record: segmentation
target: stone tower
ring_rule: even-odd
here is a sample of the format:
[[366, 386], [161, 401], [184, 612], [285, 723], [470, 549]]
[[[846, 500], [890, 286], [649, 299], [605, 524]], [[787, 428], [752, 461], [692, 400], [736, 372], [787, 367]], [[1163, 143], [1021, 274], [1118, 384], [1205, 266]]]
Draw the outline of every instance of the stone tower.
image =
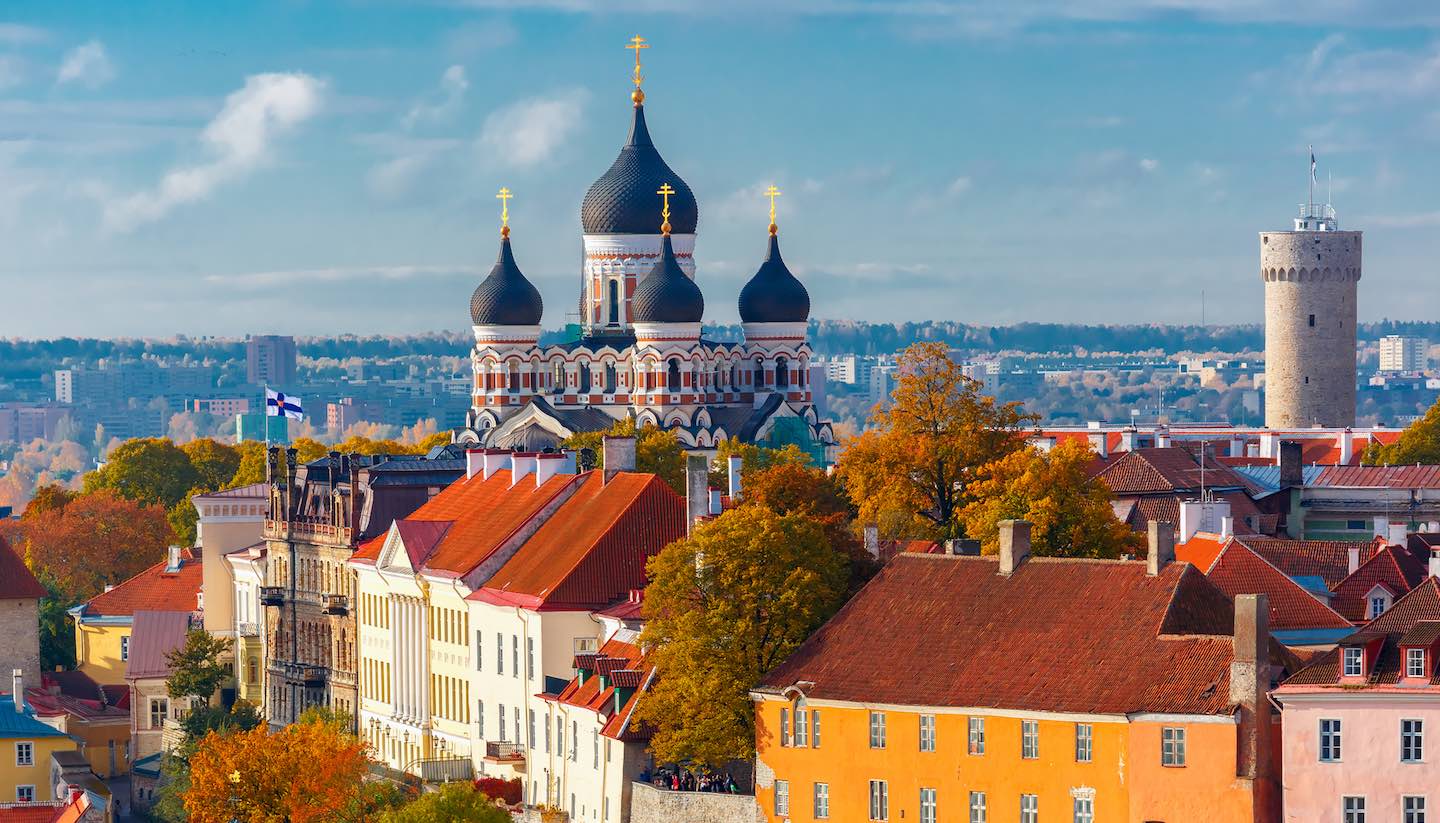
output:
[[1310, 203], [1301, 205], [1292, 231], [1260, 233], [1260, 268], [1265, 287], [1265, 426], [1280, 429], [1353, 426], [1356, 414], [1356, 353], [1357, 285], [1361, 275], [1362, 231], [1339, 231], [1333, 206]]

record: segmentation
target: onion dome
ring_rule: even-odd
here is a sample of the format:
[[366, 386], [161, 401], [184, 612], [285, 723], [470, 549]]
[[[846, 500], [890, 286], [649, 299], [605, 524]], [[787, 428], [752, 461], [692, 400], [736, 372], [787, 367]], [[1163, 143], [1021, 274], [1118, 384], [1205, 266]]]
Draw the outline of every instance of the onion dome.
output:
[[743, 288], [739, 297], [739, 313], [743, 323], [792, 322], [807, 322], [811, 302], [806, 288], [787, 268], [780, 253], [776, 228], [772, 222], [767, 255], [761, 266]]
[[637, 101], [634, 107], [634, 118], [628, 141], [608, 171], [590, 187], [582, 203], [582, 227], [585, 234], [654, 234], [654, 194], [658, 186], [668, 182], [677, 190], [671, 201], [673, 231], [684, 234], [695, 234], [698, 221], [698, 206], [692, 191], [664, 161], [654, 146], [647, 129], [642, 104]]
[[512, 255], [508, 229], [503, 230], [499, 257], [490, 272], [473, 293], [470, 304], [471, 315], [474, 325], [498, 325], [532, 326], [540, 324], [543, 311], [542, 298], [535, 286], [520, 271]]
[[649, 274], [639, 283], [631, 299], [630, 318], [633, 323], [700, 323], [703, 317], [704, 307], [703, 295], [698, 285], [685, 274], [676, 260], [669, 234], [665, 232], [662, 242], [661, 257]]

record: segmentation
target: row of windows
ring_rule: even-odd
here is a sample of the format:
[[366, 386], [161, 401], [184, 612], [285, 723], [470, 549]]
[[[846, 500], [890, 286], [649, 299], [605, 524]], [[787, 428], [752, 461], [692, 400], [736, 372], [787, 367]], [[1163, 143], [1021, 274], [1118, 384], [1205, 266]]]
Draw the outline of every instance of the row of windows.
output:
[[469, 616], [468, 611], [464, 611], [430, 606], [430, 639], [456, 645], [465, 645], [465, 639], [469, 634]]
[[[506, 672], [506, 650], [505, 635], [498, 631], [495, 636], [495, 652], [496, 674], [503, 676]], [[516, 678], [520, 677], [520, 635], [511, 634], [509, 643], [511, 676]], [[535, 680], [535, 637], [526, 637], [526, 680]], [[475, 630], [475, 658], [477, 671], [484, 671], [484, 638], [481, 630]]]
[[364, 696], [370, 697], [385, 703], [391, 703], [391, 690], [390, 663], [386, 661], [375, 660], [366, 658], [362, 660], [362, 692]]
[[[1402, 763], [1423, 763], [1424, 751], [1424, 728], [1423, 721], [1419, 719], [1401, 719], [1400, 724], [1399, 757]], [[1319, 720], [1319, 758], [1321, 762], [1333, 763], [1342, 761], [1343, 737], [1342, 721], [1338, 719], [1327, 718]]]
[[432, 714], [461, 724], [470, 722], [469, 711], [470, 702], [469, 691], [470, 682], [456, 678], [431, 674], [431, 700]]
[[[890, 821], [888, 780], [870, 780], [868, 818], [872, 821]], [[1094, 797], [1087, 791], [1073, 792], [1070, 804], [1074, 823], [1094, 823]], [[919, 789], [919, 823], [937, 823], [939, 816], [938, 792], [935, 788], [923, 787]], [[812, 785], [812, 817], [821, 820], [830, 818], [830, 788], [828, 783], [817, 782]], [[969, 791], [967, 799], [968, 823], [988, 823], [988, 798], [985, 792]], [[774, 814], [778, 817], [788, 817], [791, 813], [791, 795], [789, 781], [776, 780], [774, 790]], [[1039, 796], [1035, 794], [1020, 794], [1020, 823], [1039, 823]], [[1424, 823], [1423, 816], [1415, 822], [1407, 819], [1406, 823]]]
[[[1161, 765], [1172, 767], [1183, 767], [1186, 762], [1185, 729], [1180, 727], [1162, 727]], [[1074, 728], [1074, 758], [1076, 762], [1087, 763], [1093, 761], [1094, 751], [1093, 724], [1075, 723]], [[1021, 758], [1026, 759], [1038, 759], [1040, 746], [1039, 723], [1034, 720], [1021, 720]], [[985, 717], [968, 717], [967, 722], [968, 731], [967, 752], [971, 755], [984, 755], [986, 745]], [[884, 749], [887, 745], [888, 718], [885, 712], [872, 711], [869, 715], [869, 744], [871, 749]], [[936, 717], [932, 714], [920, 714], [918, 718], [919, 729], [918, 738], [919, 751], [935, 752], [937, 744]], [[781, 733], [782, 745], [792, 745], [787, 725], [788, 709], [781, 709]], [[804, 746], [800, 736], [799, 721], [805, 712], [798, 710], [795, 716], [797, 723], [793, 745]], [[813, 722], [818, 729], [818, 711], [813, 711]]]
[[[642, 389], [656, 389], [662, 387], [645, 363], [620, 375], [613, 363], [606, 362], [600, 371], [587, 364], [580, 364], [576, 375], [578, 386], [566, 379], [566, 362], [557, 360], [552, 363], [548, 381], [542, 381], [543, 372], [534, 372], [535, 389], [540, 390], [539, 383], [546, 382], [553, 393], [563, 393], [567, 388], [576, 389], [581, 393], [592, 393], [597, 378], [603, 381], [600, 388], [602, 393], [611, 394], [624, 387], [623, 376], [629, 383]], [[758, 359], [752, 363], [732, 363], [728, 369], [715, 363], [708, 373], [708, 387], [740, 389], [744, 385], [765, 386], [768, 382], [764, 360]], [[512, 361], [504, 368], [503, 376], [486, 371], [477, 375], [477, 388], [486, 391], [502, 388], [513, 393], [532, 388], [532, 372], [521, 368], [521, 363]], [[686, 362], [671, 357], [665, 364], [663, 387], [673, 392], [707, 383], [704, 363]], [[806, 361], [799, 361], [799, 368], [792, 372], [792, 362], [780, 355], [773, 365], [773, 385], [778, 388], [786, 388], [794, 384], [803, 385], [807, 382]]]
[[[1402, 818], [1400, 823], [1427, 823], [1427, 799], [1423, 796], [1402, 796], [1401, 801]], [[1341, 803], [1343, 823], [1367, 823], [1367, 796], [1344, 796]]]

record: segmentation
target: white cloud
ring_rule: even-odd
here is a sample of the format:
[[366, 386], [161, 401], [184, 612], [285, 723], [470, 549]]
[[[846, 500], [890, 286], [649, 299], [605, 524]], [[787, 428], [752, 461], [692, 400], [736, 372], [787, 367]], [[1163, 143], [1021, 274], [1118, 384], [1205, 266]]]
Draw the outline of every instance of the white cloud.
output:
[[946, 188], [946, 195], [950, 197], [957, 197], [969, 191], [973, 185], [972, 179], [968, 176], [959, 176], [952, 181]]
[[58, 71], [57, 84], [78, 83], [90, 88], [99, 88], [114, 79], [115, 71], [103, 44], [98, 40], [92, 40], [67, 52]]
[[[1300, 71], [1281, 71], [1291, 76], [1296, 93], [1311, 96], [1319, 95], [1348, 96], [1367, 99], [1398, 99], [1431, 98], [1440, 92], [1440, 43], [1432, 43], [1419, 49], [1385, 48], [1368, 50], [1348, 48], [1342, 35], [1330, 35], [1317, 43], [1304, 58]], [[1271, 72], [1262, 76], [1262, 81], [1272, 82], [1277, 73]]]
[[21, 45], [42, 42], [49, 38], [49, 33], [43, 29], [34, 26], [23, 24], [0, 22], [0, 43], [15, 45]]
[[178, 166], [168, 171], [153, 190], [139, 192], [105, 204], [103, 225], [109, 231], [123, 232], [162, 218], [177, 206], [206, 199], [218, 188], [248, 174], [269, 162], [277, 138], [313, 116], [319, 109], [324, 89], [323, 82], [303, 73], [274, 73], [249, 76], [242, 88], [229, 95], [223, 108], [205, 128], [200, 140], [213, 157], [207, 162]]
[[1370, 215], [1356, 220], [1356, 224], [1368, 227], [1381, 227], [1405, 229], [1416, 228], [1431, 228], [1440, 227], [1440, 211], [1432, 211], [1398, 215]]
[[486, 119], [477, 142], [478, 147], [498, 165], [515, 167], [532, 166], [552, 157], [580, 128], [583, 111], [590, 94], [583, 89], [571, 89], [554, 94], [520, 101], [492, 112]]
[[1138, 164], [1140, 169], [1144, 172], [1151, 173], [1157, 170], [1160, 164], [1159, 161], [1153, 158], [1141, 158]]
[[469, 82], [464, 67], [457, 64], [449, 67], [442, 75], [438, 90], [417, 101], [402, 119], [402, 126], [409, 131], [420, 123], [432, 123], [443, 122], [451, 118], [460, 109], [469, 86]]

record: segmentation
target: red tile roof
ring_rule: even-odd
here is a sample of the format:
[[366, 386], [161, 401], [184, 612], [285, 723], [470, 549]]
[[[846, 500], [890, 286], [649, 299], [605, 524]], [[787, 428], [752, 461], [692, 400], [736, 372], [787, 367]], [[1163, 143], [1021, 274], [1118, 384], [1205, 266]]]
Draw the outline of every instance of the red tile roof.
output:
[[20, 557], [9, 545], [2, 535], [0, 538], [0, 599], [37, 599], [47, 597], [47, 592], [30, 571]]
[[197, 607], [202, 578], [202, 560], [187, 549], [181, 552], [182, 562], [178, 572], [166, 571], [168, 561], [162, 561], [114, 587], [92, 598], [84, 604], [83, 617], [100, 617], [131, 616], [141, 610], [164, 611], [194, 611]]
[[1185, 542], [1175, 546], [1176, 559], [1184, 562], [1188, 562], [1194, 565], [1203, 572], [1208, 573], [1224, 549], [1231, 542], [1230, 538], [1222, 539], [1217, 535], [1202, 532], [1198, 532]]
[[1266, 594], [1270, 609], [1270, 627], [1275, 630], [1333, 628], [1348, 628], [1352, 623], [1238, 540], [1230, 540], [1206, 575], [1231, 599], [1243, 594]]
[[1375, 546], [1369, 542], [1359, 543], [1346, 541], [1296, 540], [1255, 536], [1246, 536], [1239, 538], [1247, 547], [1292, 578], [1305, 577], [1320, 577], [1327, 587], [1333, 590], [1349, 573], [1349, 550], [1358, 546], [1362, 563], [1375, 553]]
[[1211, 457], [1207, 457], [1202, 478], [1201, 466], [1196, 457], [1184, 448], [1174, 446], [1165, 448], [1143, 448], [1127, 453], [1111, 463], [1096, 476], [1104, 480], [1115, 495], [1122, 496], [1190, 490], [1227, 487], [1244, 488], [1244, 482], [1226, 466], [1218, 463]]
[[1310, 486], [1420, 489], [1419, 488], [1433, 489], [1440, 488], [1440, 465], [1419, 465], [1415, 466], [1330, 466], [1322, 470]]
[[995, 557], [900, 554], [765, 680], [760, 690], [776, 692], [804, 680], [814, 684], [805, 691], [810, 698], [872, 703], [1116, 714], [1140, 711], [1221, 714], [1229, 712], [1229, 668], [1232, 658], [1233, 607], [1227, 597], [1190, 564], [1171, 563], [1156, 576], [1147, 576], [1144, 562], [1030, 558], [1009, 577], [999, 576]]
[[[1399, 640], [1423, 621], [1440, 621], [1440, 581], [1429, 576], [1397, 601], [1388, 610], [1356, 632], [1346, 642], [1360, 641], [1384, 635], [1385, 641], [1373, 667], [1374, 677], [1368, 685], [1361, 684], [1361, 688], [1394, 688], [1400, 677], [1402, 664]], [[1340, 652], [1339, 648], [1331, 650], [1281, 684], [1279, 691], [1310, 691], [1317, 687], [1350, 690], [1358, 687], [1354, 684], [1339, 685], [1339, 662]]]
[[6, 803], [0, 806], [0, 823], [55, 823], [65, 811], [65, 807], [55, 803], [40, 803]]
[[1393, 595], [1397, 597], [1407, 592], [1426, 577], [1426, 567], [1407, 550], [1397, 546], [1385, 546], [1380, 548], [1334, 588], [1333, 604], [1335, 609], [1353, 622], [1359, 623], [1368, 619], [1367, 595], [1377, 584], [1382, 585]]
[[[593, 710], [607, 719], [601, 733], [614, 739], [643, 739], [649, 736], [644, 729], [634, 727], [629, 721], [635, 706], [643, 696], [646, 683], [654, 667], [647, 663], [638, 646], [613, 638], [601, 646], [597, 659], [615, 661], [606, 665], [612, 669], [608, 674], [610, 682], [602, 690], [598, 673], [586, 678], [583, 684], [576, 678], [572, 679], [555, 699], [560, 703]], [[617, 687], [627, 687], [634, 690], [619, 710], [615, 710], [615, 691]]]

